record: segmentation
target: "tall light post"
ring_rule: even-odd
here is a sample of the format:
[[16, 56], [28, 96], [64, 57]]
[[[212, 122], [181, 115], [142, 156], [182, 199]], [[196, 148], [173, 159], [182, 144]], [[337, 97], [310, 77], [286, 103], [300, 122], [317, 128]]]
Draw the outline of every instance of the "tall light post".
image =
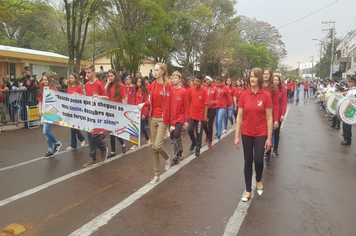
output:
[[320, 53], [319, 57], [320, 55], [319, 60], [319, 76], [321, 80], [321, 62], [322, 48], [323, 44], [325, 47], [325, 43], [321, 40], [319, 39], [312, 39], [312, 40], [321, 42], [320, 43]]

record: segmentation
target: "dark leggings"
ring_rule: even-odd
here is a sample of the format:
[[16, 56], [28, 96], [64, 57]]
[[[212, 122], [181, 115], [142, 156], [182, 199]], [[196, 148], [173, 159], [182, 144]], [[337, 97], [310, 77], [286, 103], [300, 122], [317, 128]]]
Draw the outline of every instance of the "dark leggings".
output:
[[110, 135], [111, 153], [112, 152], [114, 153], [116, 151], [115, 144], [115, 138], [118, 139], [122, 146], [123, 144], [124, 146], [124, 142], [123, 139], [113, 135]]
[[180, 138], [181, 136], [182, 129], [183, 127], [183, 123], [179, 122], [178, 121], [175, 125], [175, 130], [172, 132], [170, 132], [170, 136], [171, 140]]
[[260, 182], [262, 177], [264, 162], [263, 164], [264, 153], [265, 149], [264, 148], [265, 143], [267, 139], [267, 136], [251, 137], [252, 136], [242, 135], [242, 140], [244, 155], [245, 164], [244, 165], [244, 171], [246, 188], [246, 192], [250, 192], [253, 190], [251, 189], [252, 183], [252, 174], [253, 168], [252, 166], [253, 162], [255, 163], [256, 179], [257, 182]]
[[149, 140], [149, 138], [145, 125], [146, 127], [147, 121], [147, 116], [146, 119], [142, 119], [142, 116], [141, 118], [141, 131], [142, 131], [144, 135], [146, 140]]
[[278, 148], [280, 136], [280, 128], [282, 123], [283, 122], [279, 121], [279, 125], [277, 129], [274, 130], [274, 150], [277, 150]]
[[209, 108], [208, 111], [207, 115], [208, 121], [209, 122], [205, 123], [203, 128], [209, 140], [209, 142], [212, 142], [213, 128], [214, 121], [216, 113], [216, 108]]

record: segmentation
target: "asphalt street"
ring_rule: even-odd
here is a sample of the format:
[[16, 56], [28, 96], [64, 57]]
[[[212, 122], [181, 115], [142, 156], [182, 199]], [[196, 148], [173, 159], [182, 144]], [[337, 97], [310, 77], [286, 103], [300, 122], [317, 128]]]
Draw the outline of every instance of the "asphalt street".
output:
[[[151, 146], [145, 146], [124, 154], [117, 152], [117, 156], [93, 168], [81, 168], [89, 159], [89, 147], [85, 146], [73, 151], [64, 150], [70, 143], [70, 130], [63, 127], [53, 127], [52, 131], [63, 144], [61, 151], [52, 159], [42, 159], [46, 151], [46, 142], [41, 128], [30, 130], [26, 129], [0, 133], [0, 232], [10, 224], [16, 223], [24, 226], [26, 230], [22, 235], [186, 235], [343, 235], [356, 235], [356, 205], [353, 200], [356, 195], [356, 186], [352, 183], [356, 178], [356, 148], [354, 144], [350, 146], [340, 146], [342, 131], [330, 128], [330, 122], [313, 99], [302, 99], [298, 104], [289, 103], [287, 119], [283, 125], [279, 150], [280, 158], [272, 158], [272, 165], [265, 167], [262, 180], [264, 184], [264, 193], [260, 196], [255, 194], [249, 203], [243, 203], [239, 200], [245, 189], [243, 170], [243, 152], [234, 147], [234, 130], [230, 129], [220, 142], [214, 141], [212, 148], [204, 147], [200, 156], [195, 157], [193, 152], [189, 152], [190, 141], [187, 133], [183, 132], [184, 161], [164, 172], [164, 161], [161, 157], [161, 181], [156, 186], [149, 183], [154, 176]], [[165, 139], [165, 146], [169, 153], [173, 152], [169, 139]], [[121, 145], [117, 142], [116, 150], [121, 150]], [[105, 140], [105, 144], [110, 148], [109, 140]], [[128, 149], [132, 145], [127, 141]]]

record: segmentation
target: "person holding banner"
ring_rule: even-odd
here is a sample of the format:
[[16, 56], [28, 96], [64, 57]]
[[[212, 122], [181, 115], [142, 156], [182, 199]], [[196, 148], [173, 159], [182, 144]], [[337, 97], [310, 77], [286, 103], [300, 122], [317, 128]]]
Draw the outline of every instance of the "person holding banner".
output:
[[[52, 125], [52, 123], [46, 123], [46, 121], [43, 125], [43, 133], [45, 134], [47, 143], [48, 149], [45, 155], [43, 156], [46, 158], [53, 157], [55, 153], [57, 153], [62, 145], [60, 141], [59, 142], [51, 131]], [[57, 89], [54, 85], [53, 81], [50, 76], [46, 73], [42, 76], [42, 87], [40, 93], [41, 94], [39, 100], [39, 113], [42, 118], [44, 116], [42, 104], [44, 103], [43, 93], [44, 89], [49, 89], [57, 91]]]
[[[96, 75], [95, 71], [95, 67], [94, 64], [90, 64], [85, 67], [85, 71], [87, 75], [88, 80], [89, 80], [85, 85], [86, 96], [92, 97], [94, 98], [109, 99], [108, 95], [104, 88], [103, 84], [98, 80], [96, 76], [100, 76], [100, 74]], [[90, 166], [94, 166], [98, 164], [96, 158], [96, 148], [100, 149], [101, 153], [101, 157], [103, 162], [107, 159], [108, 154], [108, 150], [104, 144], [103, 143], [102, 138], [102, 134], [94, 134], [88, 133], [88, 139], [90, 151], [90, 154], [91, 160], [82, 166], [85, 168]]]
[[[83, 95], [83, 89], [80, 85], [79, 83], [79, 79], [78, 74], [74, 73], [71, 73], [69, 77], [69, 85], [67, 89], [67, 93], [70, 94], [74, 94], [74, 93]], [[85, 145], [85, 139], [83, 135], [80, 130], [72, 128], [71, 129], [71, 142], [70, 146], [65, 149], [69, 150], [76, 149], [77, 147], [77, 136], [80, 141], [82, 147], [83, 146]]]
[[174, 114], [172, 97], [173, 91], [172, 85], [168, 83], [168, 78], [167, 65], [159, 62], [155, 65], [154, 70], [154, 75], [156, 79], [152, 84], [150, 98], [150, 100], [145, 102], [146, 103], [141, 103], [137, 106], [140, 110], [144, 107], [150, 107], [150, 126], [151, 134], [152, 146], [154, 161], [154, 168], [155, 176], [151, 183], [151, 184], [155, 184], [159, 182], [159, 155], [162, 155], [165, 160], [165, 170], [169, 170], [171, 165], [170, 157], [163, 145], [163, 141], [166, 134], [167, 129], [168, 125], [174, 126]]
[[[134, 95], [135, 101], [135, 105], [139, 105], [138, 104], [147, 102], [149, 99], [149, 93], [146, 87], [146, 82], [148, 77], [146, 76], [147, 77], [138, 78], [136, 82], [135, 90]], [[148, 111], [148, 107], [144, 107], [141, 111], [141, 129], [145, 137], [146, 141], [146, 145], [149, 145], [150, 141], [149, 142], [149, 137], [146, 128]], [[130, 148], [133, 149], [137, 148], [137, 145], [134, 145]]]
[[[109, 96], [109, 100], [112, 101], [126, 104], [127, 102], [126, 96], [126, 92], [124, 84], [120, 82], [120, 78], [119, 75], [115, 69], [112, 69], [108, 71], [108, 80], [106, 85], [105, 88], [106, 91]], [[110, 135], [110, 139], [111, 151], [110, 155], [107, 157], [110, 158], [116, 156], [115, 139], [118, 139], [122, 147], [122, 153], [125, 154], [127, 150], [123, 139], [113, 135]]]

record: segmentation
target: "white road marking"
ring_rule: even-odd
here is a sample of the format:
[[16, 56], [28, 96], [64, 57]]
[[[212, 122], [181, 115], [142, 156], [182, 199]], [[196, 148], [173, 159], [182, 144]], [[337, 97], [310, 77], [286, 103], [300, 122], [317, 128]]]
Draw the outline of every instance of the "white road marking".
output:
[[[223, 236], [236, 236], [238, 233], [242, 223], [243, 222], [251, 203], [254, 196], [255, 186], [256, 188], [255, 172], [252, 177], [252, 188], [251, 197], [249, 201], [248, 202], [244, 202], [240, 201], [234, 213], [230, 218], [225, 227], [224, 233]], [[281, 126], [281, 130], [282, 130], [284, 122], [285, 124], [287, 117], [287, 116], [291, 107], [291, 105], [289, 105], [286, 112], [285, 116], [285, 120], [282, 124]], [[245, 192], [241, 195], [243, 196]], [[264, 165], [265, 169], [266, 165]]]
[[[104, 212], [77, 230], [70, 234], [70, 236], [85, 236], [90, 235], [97, 231], [101, 227], [105, 225], [116, 215], [121, 211], [129, 206], [139, 199], [144, 195], [150, 191], [156, 186], [161, 183], [166, 179], [170, 177], [190, 162], [196, 158], [195, 154], [193, 154], [186, 158], [179, 164], [174, 166], [167, 171], [160, 175], [160, 180], [157, 184], [153, 185], [149, 183], [144, 186], [128, 197], [110, 209]], [[235, 128], [229, 130], [226, 134], [221, 137], [222, 139], [231, 133], [235, 131]], [[205, 152], [205, 151], [209, 149], [206, 145], [201, 150], [201, 154]], [[214, 140], [213, 145], [219, 142], [218, 140]]]
[[106, 160], [104, 163], [99, 162], [99, 165], [92, 167], [84, 168], [71, 173], [63, 176], [31, 189], [25, 191], [0, 201], [0, 207], [19, 199], [26, 197], [40, 191], [56, 184], [64, 181], [68, 179], [84, 173], [100, 166], [111, 162], [122, 157], [123, 156], [131, 153], [141, 149], [145, 147], [147, 147], [147, 145], [143, 145], [139, 148], [137, 148], [133, 150], [130, 150], [125, 154], [122, 153], [116, 156]]
[[[0, 168], [0, 172], [3, 171], [11, 169], [22, 166], [28, 164], [44, 159], [44, 157], [40, 157], [24, 162], [20, 163], [10, 166], [2, 168]], [[64, 150], [62, 151], [61, 151], [57, 153], [56, 153], [54, 157], [50, 157], [53, 158], [57, 155], [59, 155], [67, 152], [71, 152], [74, 150]], [[76, 148], [78, 149], [83, 148], [89, 145], [87, 143], [86, 145], [78, 147]]]

